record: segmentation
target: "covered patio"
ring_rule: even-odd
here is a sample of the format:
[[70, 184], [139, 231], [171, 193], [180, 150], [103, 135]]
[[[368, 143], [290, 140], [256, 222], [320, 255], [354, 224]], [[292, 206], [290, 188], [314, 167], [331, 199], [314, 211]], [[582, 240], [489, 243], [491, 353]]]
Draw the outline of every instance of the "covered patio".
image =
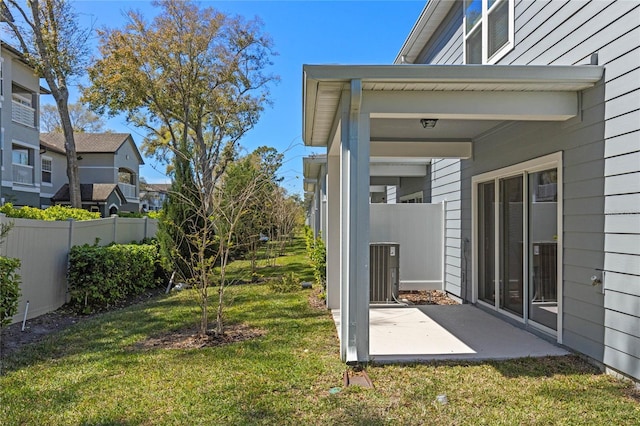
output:
[[[403, 307], [385, 307], [371, 308], [369, 312], [370, 360], [379, 363], [418, 362], [440, 360], [496, 360], [529, 357], [559, 356], [569, 354], [565, 350], [472, 305], [418, 305]], [[340, 310], [332, 310], [333, 317], [340, 336]]]
[[[414, 347], [411, 352], [387, 354], [378, 351], [378, 347], [391, 347], [389, 341], [402, 334], [400, 316], [369, 309], [369, 245], [371, 241], [370, 204], [372, 176], [394, 177], [413, 168], [423, 171], [431, 159], [473, 159], [474, 140], [519, 121], [562, 122], [580, 121], [581, 90], [591, 87], [602, 77], [602, 68], [588, 66], [402, 65], [378, 66], [306, 65], [303, 69], [303, 138], [306, 145], [313, 147], [326, 147], [326, 163], [323, 174], [316, 181], [319, 188], [317, 207], [323, 214], [319, 225], [327, 248], [327, 299], [329, 309], [339, 309], [339, 333], [341, 341], [341, 358], [348, 363], [364, 362], [384, 356], [415, 357], [428, 350]], [[486, 328], [485, 339], [469, 340], [474, 334], [483, 335], [464, 321], [465, 307], [441, 320], [440, 329], [457, 331], [450, 334], [462, 344], [453, 353], [490, 354], [481, 341], [491, 342], [490, 335], [497, 332], [495, 327]], [[423, 309], [413, 310], [413, 321], [405, 324], [413, 337], [397, 341], [427, 344], [416, 333], [427, 321]], [[467, 302], [476, 303], [476, 290], [473, 276], [464, 284], [471, 292], [462, 295], [462, 283], [453, 295]], [[469, 315], [486, 314], [481, 320], [493, 324], [501, 321], [484, 312], [468, 311]], [[376, 325], [393, 324], [393, 330], [386, 333]], [[477, 250], [475, 241], [470, 241], [471, 261]], [[518, 346], [502, 335], [500, 339], [512, 346]], [[506, 348], [498, 345], [496, 351], [506, 353]], [[461, 191], [458, 186], [450, 191]]]

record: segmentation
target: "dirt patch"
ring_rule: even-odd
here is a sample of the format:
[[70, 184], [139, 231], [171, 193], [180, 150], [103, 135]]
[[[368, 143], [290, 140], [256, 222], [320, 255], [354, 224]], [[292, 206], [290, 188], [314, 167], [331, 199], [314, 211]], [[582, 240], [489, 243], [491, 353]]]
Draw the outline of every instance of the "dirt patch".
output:
[[224, 334], [220, 335], [216, 335], [212, 332], [204, 336], [199, 335], [197, 328], [193, 327], [184, 330], [172, 331], [153, 336], [130, 347], [135, 350], [162, 349], [194, 349], [206, 347], [213, 347], [222, 345], [250, 340], [264, 335], [266, 331], [259, 329], [250, 327], [244, 324], [226, 325]]

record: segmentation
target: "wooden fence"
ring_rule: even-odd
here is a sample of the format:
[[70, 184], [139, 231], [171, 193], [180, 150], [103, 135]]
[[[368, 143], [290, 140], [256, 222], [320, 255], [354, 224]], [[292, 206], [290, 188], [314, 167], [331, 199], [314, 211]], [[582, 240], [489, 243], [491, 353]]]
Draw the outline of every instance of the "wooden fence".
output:
[[76, 245], [91, 244], [107, 245], [113, 242], [124, 243], [137, 242], [145, 238], [154, 237], [158, 227], [157, 220], [145, 218], [121, 218], [116, 216], [109, 218], [86, 221], [45, 221], [8, 218], [0, 214], [0, 223], [13, 223], [13, 226], [0, 248], [0, 255], [21, 260], [19, 274], [21, 278], [21, 297], [19, 301], [18, 313], [13, 317], [13, 322], [23, 321], [27, 303], [29, 302], [27, 319], [53, 311], [67, 302], [67, 282], [66, 278], [68, 255], [71, 247]]

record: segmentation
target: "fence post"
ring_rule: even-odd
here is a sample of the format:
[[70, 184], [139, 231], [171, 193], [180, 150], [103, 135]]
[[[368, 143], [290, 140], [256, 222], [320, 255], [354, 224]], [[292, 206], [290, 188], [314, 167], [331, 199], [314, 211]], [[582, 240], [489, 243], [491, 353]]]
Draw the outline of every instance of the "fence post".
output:
[[148, 216], [145, 216], [144, 219], [144, 239], [146, 240], [148, 237]]
[[113, 237], [112, 241], [113, 243], [117, 243], [117, 225], [118, 215], [116, 214], [110, 216], [113, 218]]

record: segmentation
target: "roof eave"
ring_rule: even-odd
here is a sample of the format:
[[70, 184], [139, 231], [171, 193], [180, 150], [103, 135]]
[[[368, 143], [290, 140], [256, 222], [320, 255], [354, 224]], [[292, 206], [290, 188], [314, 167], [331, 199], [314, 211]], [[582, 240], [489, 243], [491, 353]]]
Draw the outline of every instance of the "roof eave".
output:
[[593, 86], [602, 78], [604, 70], [603, 66], [587, 65], [568, 66], [534, 65], [517, 66], [507, 65], [303, 65], [303, 143], [308, 146], [327, 146], [329, 141], [317, 141], [313, 139], [314, 127], [317, 114], [316, 107], [318, 101], [320, 83], [347, 83], [355, 78], [365, 83], [369, 82], [384, 83], [444, 83], [493, 84], [534, 84], [543, 88], [548, 85], [566, 85], [572, 87], [566, 91], [579, 91]]

